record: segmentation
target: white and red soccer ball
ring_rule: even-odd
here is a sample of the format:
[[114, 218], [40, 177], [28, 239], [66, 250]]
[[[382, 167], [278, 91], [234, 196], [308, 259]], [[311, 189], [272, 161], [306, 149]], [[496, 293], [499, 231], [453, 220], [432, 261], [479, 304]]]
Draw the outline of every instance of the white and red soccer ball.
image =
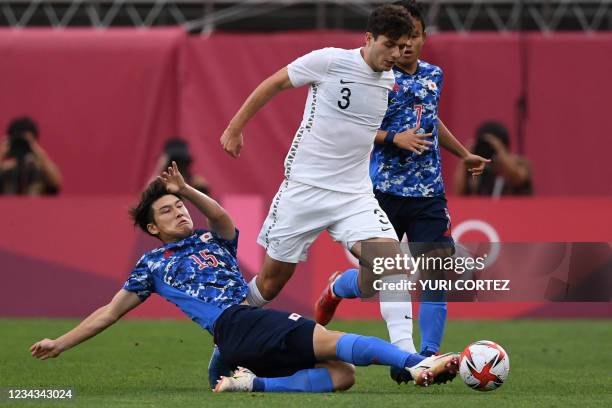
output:
[[509, 357], [506, 351], [499, 345], [494, 342], [486, 340], [482, 340], [471, 344], [461, 353], [459, 374], [466, 385], [473, 389], [480, 391], [490, 391], [499, 388], [507, 378], [509, 373], [510, 368]]

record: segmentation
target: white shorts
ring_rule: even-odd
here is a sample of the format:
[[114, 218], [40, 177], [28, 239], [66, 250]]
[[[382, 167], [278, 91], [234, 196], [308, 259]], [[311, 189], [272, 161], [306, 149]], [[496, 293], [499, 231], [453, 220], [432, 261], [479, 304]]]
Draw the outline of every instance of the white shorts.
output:
[[327, 230], [334, 240], [341, 243], [350, 250], [356, 242], [374, 238], [389, 238], [397, 241], [397, 235], [385, 212], [381, 209], [373, 193], [348, 193], [328, 190], [294, 181], [285, 180], [273, 200], [269, 212], [258, 237], [258, 243], [265, 248], [268, 255], [275, 260], [292, 263], [307, 260], [307, 249], [322, 231]]

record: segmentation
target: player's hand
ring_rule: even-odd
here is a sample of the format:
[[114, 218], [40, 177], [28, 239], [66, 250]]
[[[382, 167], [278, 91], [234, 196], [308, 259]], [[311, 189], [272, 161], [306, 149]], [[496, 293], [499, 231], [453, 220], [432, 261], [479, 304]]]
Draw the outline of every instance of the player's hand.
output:
[[416, 134], [417, 127], [406, 130], [406, 131], [398, 133], [394, 136], [394, 145], [402, 149], [408, 150], [413, 152], [419, 155], [430, 148], [428, 147], [433, 144], [432, 142], [424, 139], [431, 137], [433, 133], [428, 133]]
[[474, 154], [469, 154], [463, 158], [463, 162], [466, 167], [468, 172], [474, 177], [478, 176], [482, 174], [487, 163], [491, 162], [491, 160]]
[[0, 158], [4, 158], [7, 153], [8, 153], [10, 148], [8, 136], [4, 136], [1, 140], [0, 138]]
[[242, 132], [233, 130], [228, 127], [224, 132], [220, 139], [221, 144], [225, 152], [234, 158], [239, 158], [241, 150], [243, 146], [243, 137]]
[[166, 171], [162, 172], [158, 179], [165, 185], [166, 189], [169, 193], [180, 193], [186, 189], [187, 184], [179, 170], [175, 161], [173, 161], [171, 167], [168, 167]]
[[29, 145], [31, 150], [35, 157], [40, 158], [45, 156], [45, 152], [44, 151], [38, 142], [33, 136], [30, 132], [26, 132], [24, 135], [25, 140], [27, 141]]
[[45, 360], [49, 358], [55, 358], [61, 354], [64, 350], [63, 349], [56, 340], [46, 338], [32, 345], [29, 349], [33, 357], [38, 359]]

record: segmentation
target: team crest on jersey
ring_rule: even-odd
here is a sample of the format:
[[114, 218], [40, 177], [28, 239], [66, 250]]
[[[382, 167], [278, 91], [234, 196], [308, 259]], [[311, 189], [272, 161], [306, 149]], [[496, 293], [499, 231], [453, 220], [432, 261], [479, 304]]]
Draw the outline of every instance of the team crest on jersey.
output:
[[212, 238], [212, 234], [209, 232], [207, 232], [200, 236], [200, 240], [205, 243], [209, 242]]

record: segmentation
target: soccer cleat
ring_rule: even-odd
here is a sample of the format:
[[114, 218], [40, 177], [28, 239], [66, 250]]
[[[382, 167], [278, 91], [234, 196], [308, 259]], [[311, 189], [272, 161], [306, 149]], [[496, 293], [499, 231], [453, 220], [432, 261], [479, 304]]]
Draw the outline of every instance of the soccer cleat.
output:
[[331, 321], [338, 306], [342, 299], [334, 295], [332, 291], [332, 284], [343, 272], [337, 271], [331, 275], [325, 288], [315, 304], [315, 321], [321, 325], [326, 326]]
[[390, 367], [390, 377], [398, 384], [407, 383], [411, 381], [413, 381], [413, 379], [409, 371], [405, 369], [400, 369], [396, 367]]
[[253, 382], [256, 377], [251, 371], [243, 367], [239, 367], [231, 376], [222, 376], [220, 380], [217, 383], [213, 391], [216, 392], [251, 392], [253, 388]]
[[223, 360], [219, 350], [217, 346], [214, 346], [213, 352], [210, 359], [208, 367], [208, 378], [211, 389], [214, 389], [219, 379], [223, 376], [231, 376], [233, 372], [237, 368], [229, 365]]
[[459, 369], [459, 354], [453, 353], [447, 353], [442, 355], [429, 357], [412, 367], [408, 367], [406, 368], [410, 373], [416, 385], [423, 386], [427, 386], [431, 384], [441, 384], [453, 379], [456, 375]]

